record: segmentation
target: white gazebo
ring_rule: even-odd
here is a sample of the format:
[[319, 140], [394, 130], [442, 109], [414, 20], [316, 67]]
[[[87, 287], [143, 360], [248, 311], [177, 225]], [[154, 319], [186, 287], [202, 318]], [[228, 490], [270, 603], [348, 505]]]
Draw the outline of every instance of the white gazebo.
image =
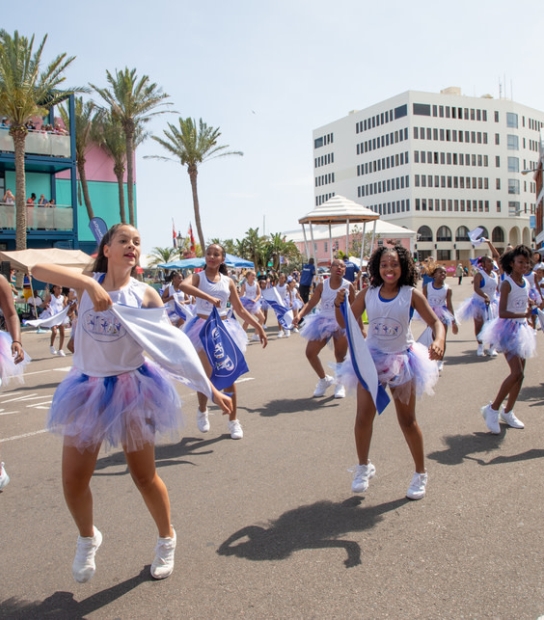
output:
[[379, 215], [373, 211], [359, 204], [340, 195], [336, 195], [315, 209], [299, 220], [302, 227], [307, 257], [314, 255], [308, 251], [308, 242], [306, 234], [305, 225], [309, 223], [310, 231], [310, 236], [312, 243], [312, 250], [314, 244], [313, 225], [323, 226], [328, 224], [330, 245], [330, 257], [331, 263], [333, 258], [332, 239], [332, 226], [337, 224], [346, 223], [346, 251], [349, 244], [350, 224], [363, 223], [361, 250], [361, 262], [364, 255], [366, 227], [367, 222], [373, 222], [371, 249], [374, 245], [374, 241], [376, 232], [376, 222], [379, 218]]

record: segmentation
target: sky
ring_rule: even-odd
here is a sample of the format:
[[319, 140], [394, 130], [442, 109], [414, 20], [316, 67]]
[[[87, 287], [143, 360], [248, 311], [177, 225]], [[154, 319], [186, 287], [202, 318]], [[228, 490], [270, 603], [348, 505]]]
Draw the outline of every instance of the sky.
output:
[[[231, 0], [227, 3], [216, 0], [157, 0], [153, 2], [102, 0], [45, 5], [34, 0], [19, 0], [4, 7], [1, 28], [41, 39], [46, 33], [45, 61], [61, 53], [77, 57], [66, 73], [66, 86], [106, 85], [106, 70], [135, 68], [139, 76], [146, 75], [170, 96], [170, 112], [155, 117], [146, 128], [157, 137], [180, 117], [201, 119], [222, 132], [218, 143], [244, 154], [211, 160], [199, 168], [198, 182], [202, 223], [206, 239], [242, 239], [250, 228], [258, 228], [261, 235], [299, 229], [298, 220], [314, 208], [312, 130], [406, 90], [437, 92], [449, 86], [459, 86], [466, 96], [499, 95], [499, 82], [503, 82], [503, 94], [529, 106], [544, 110], [544, 84], [542, 72], [544, 12], [537, 2], [502, 0], [423, 0], [378, 2], [366, 0]], [[137, 151], [136, 167], [138, 222], [144, 252], [172, 244], [172, 222], [184, 236], [194, 218], [189, 176], [179, 163], [156, 161], [145, 156], [167, 155], [159, 144], [149, 138]]]

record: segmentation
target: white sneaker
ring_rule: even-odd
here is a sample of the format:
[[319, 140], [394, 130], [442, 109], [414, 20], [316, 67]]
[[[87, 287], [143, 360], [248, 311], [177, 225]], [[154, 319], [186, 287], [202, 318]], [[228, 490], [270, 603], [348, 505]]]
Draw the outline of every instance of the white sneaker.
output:
[[376, 468], [373, 464], [369, 462], [368, 464], [358, 465], [357, 464], [352, 483], [352, 493], [364, 493], [368, 489], [369, 483], [370, 478], [374, 477], [376, 472]]
[[328, 375], [325, 376], [325, 377], [319, 380], [317, 385], [313, 394], [314, 397], [319, 397], [324, 396], [327, 390], [330, 386], [334, 384], [334, 378]]
[[484, 346], [483, 343], [482, 344], [478, 344], [477, 352], [477, 356], [485, 356]]
[[443, 369], [444, 363], [443, 361], [439, 361], [438, 364], [438, 369], [439, 373], [441, 373]]
[[58, 356], [62, 357], [66, 357], [66, 356], [63, 350], [58, 350], [57, 353]]
[[345, 398], [346, 394], [346, 392], [345, 388], [341, 383], [337, 383], [335, 387], [334, 396], [335, 399], [338, 399]]
[[207, 433], [210, 429], [210, 425], [208, 417], [208, 409], [207, 407], [203, 413], [200, 409], [197, 409], [197, 428], [203, 433]]
[[489, 356], [493, 357], [497, 357], [498, 355], [497, 351], [492, 347], [488, 352]]
[[499, 416], [500, 420], [506, 424], [510, 427], [518, 429], [524, 429], [524, 423], [517, 418], [514, 413], [513, 410], [507, 413], [505, 410], [501, 410]]
[[291, 331], [289, 330], [285, 330], [285, 337], [287, 338], [291, 336]]
[[499, 412], [491, 408], [491, 403], [481, 408], [481, 413], [486, 423], [487, 427], [492, 434], [500, 434], [499, 416]]
[[50, 346], [50, 351], [51, 355], [57, 355], [57, 351], [54, 346]]
[[260, 342], [260, 338], [258, 334], [254, 333], [251, 340], [253, 341]]
[[428, 477], [427, 473], [419, 473], [415, 472], [413, 476], [409, 487], [406, 494], [407, 499], [416, 500], [422, 499], [425, 496]]
[[293, 333], [297, 333], [297, 334], [299, 333], [299, 329], [295, 327], [295, 328], [292, 329]]
[[284, 336], [284, 332], [281, 328], [281, 330], [279, 330], [278, 334], [278, 338], [283, 338]]
[[10, 478], [7, 473], [4, 466], [4, 462], [0, 463], [0, 490], [1, 490], [6, 487], [9, 482], [10, 482]]
[[84, 583], [89, 581], [93, 576], [96, 570], [95, 555], [102, 542], [103, 538], [101, 532], [94, 526], [94, 537], [84, 537], [78, 536], [76, 554], [73, 563], [72, 570], [74, 578], [78, 583]]
[[236, 418], [235, 420], [229, 421], [228, 424], [229, 431], [232, 439], [242, 439], [243, 437], [243, 431], [241, 426], [238, 420]]
[[172, 574], [174, 567], [174, 557], [177, 540], [175, 529], [173, 537], [158, 538], [155, 550], [155, 557], [150, 569], [151, 575], [154, 579], [163, 579], [168, 577]]

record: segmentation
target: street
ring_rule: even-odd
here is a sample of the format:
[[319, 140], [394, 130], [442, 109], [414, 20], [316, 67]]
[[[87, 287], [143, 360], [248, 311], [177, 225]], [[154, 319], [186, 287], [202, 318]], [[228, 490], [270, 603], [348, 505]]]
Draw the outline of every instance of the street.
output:
[[[377, 472], [364, 496], [351, 494], [351, 470], [356, 463], [353, 429], [355, 398], [332, 399], [332, 387], [324, 398], [311, 398], [317, 379], [304, 356], [305, 341], [297, 334], [279, 340], [272, 315], [268, 318], [269, 347], [251, 343], [246, 354], [250, 371], [238, 383], [239, 416], [245, 435], [241, 442], [229, 439], [226, 420], [213, 406], [210, 432], [202, 435], [196, 428], [196, 394], [180, 385], [187, 422], [178, 444], [157, 446], [157, 467], [168, 488], [178, 540], [175, 573], [165, 581], [155, 582], [148, 576], [156, 539], [155, 527], [126, 469], [122, 452], [101, 453], [92, 483], [96, 524], [105, 536], [97, 557], [97, 572], [90, 584], [76, 584], [70, 572], [78, 534], [63, 500], [60, 475], [61, 440], [42, 430], [54, 390], [70, 368], [71, 356], [60, 358], [49, 355], [49, 334], [23, 333], [23, 345], [34, 360], [27, 369], [24, 385], [4, 387], [0, 395], [0, 454], [12, 481], [0, 495], [1, 541], [0, 618], [178, 619], [439, 619], [454, 618], [535, 619], [544, 614], [543, 476], [544, 396], [540, 357], [528, 360], [525, 381], [515, 411], [526, 427], [523, 431], [502, 427], [500, 436], [488, 433], [479, 409], [493, 397], [509, 370], [504, 358], [477, 358], [472, 324], [462, 324], [458, 336], [449, 335], [444, 369], [434, 397], [420, 400], [416, 412], [423, 431], [429, 478], [427, 497], [415, 503], [404, 498], [414, 467], [391, 404], [375, 422], [371, 456]], [[455, 306], [471, 294], [471, 278], [449, 279]], [[321, 359], [332, 364], [332, 350], [324, 348]], [[544, 349], [544, 335], [537, 333], [540, 355]], [[424, 326], [415, 324], [414, 333], [419, 334]]]

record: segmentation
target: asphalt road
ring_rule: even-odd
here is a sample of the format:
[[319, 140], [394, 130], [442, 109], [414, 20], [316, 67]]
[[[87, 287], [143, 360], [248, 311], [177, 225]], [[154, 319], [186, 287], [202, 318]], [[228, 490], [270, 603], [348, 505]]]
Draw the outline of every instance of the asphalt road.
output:
[[[357, 463], [352, 433], [355, 400], [311, 397], [317, 379], [304, 357], [304, 341], [297, 335], [280, 340], [269, 316], [269, 347], [251, 343], [247, 355], [250, 371], [239, 384], [240, 418], [246, 435], [242, 441], [230, 440], [224, 419], [215, 408], [208, 435], [196, 430], [196, 395], [180, 386], [188, 419], [180, 443], [157, 447], [157, 465], [169, 489], [178, 542], [174, 575], [159, 583], [148, 577], [156, 536], [154, 525], [130, 479], [121, 452], [101, 453], [93, 482], [96, 524], [104, 534], [94, 579], [83, 586], [72, 581], [71, 568], [77, 533], [63, 501], [60, 480], [61, 440], [43, 431], [44, 419], [56, 386], [70, 367], [71, 358], [50, 357], [47, 334], [23, 333], [24, 346], [33, 358], [22, 387], [4, 388], [0, 394], [0, 453], [12, 481], [0, 496], [0, 618], [178, 619], [378, 619], [453, 618], [534, 619], [544, 614], [543, 447], [544, 426], [541, 358], [530, 360], [515, 414], [527, 424], [525, 430], [502, 429], [500, 436], [489, 435], [478, 409], [493, 397], [508, 368], [504, 359], [476, 358], [471, 324], [462, 325], [457, 337], [450, 335], [445, 366], [434, 397], [420, 400], [417, 414], [424, 433], [429, 479], [427, 498], [415, 503], [404, 498], [414, 468], [391, 406], [376, 420], [371, 455], [378, 472], [365, 495], [352, 495], [350, 469]], [[455, 304], [470, 294], [469, 278], [460, 286], [451, 278]], [[324, 349], [323, 360], [333, 362], [332, 351]], [[538, 332], [539, 350], [544, 351], [543, 333]]]

